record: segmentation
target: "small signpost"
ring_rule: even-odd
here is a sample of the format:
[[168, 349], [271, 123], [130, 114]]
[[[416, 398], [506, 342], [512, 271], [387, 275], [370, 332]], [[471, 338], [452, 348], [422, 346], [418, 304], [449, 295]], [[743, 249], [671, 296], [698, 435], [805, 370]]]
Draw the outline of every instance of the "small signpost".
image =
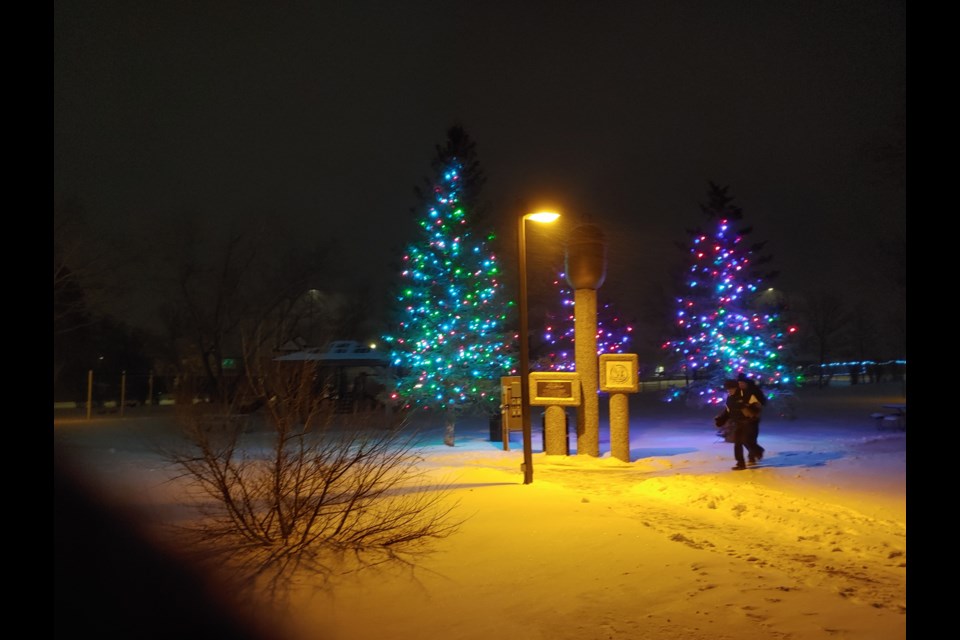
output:
[[637, 393], [639, 387], [638, 370], [638, 356], [634, 354], [600, 354], [599, 359], [599, 389], [610, 394], [610, 422], [611, 456], [626, 462], [630, 462], [629, 441], [629, 414], [627, 393]]
[[565, 455], [569, 453], [567, 445], [566, 413], [563, 407], [570, 406], [579, 406], [581, 402], [581, 384], [579, 374], [572, 372], [533, 372], [529, 374], [530, 386], [530, 405], [545, 406], [544, 431], [544, 452], [549, 455]]
[[502, 376], [501, 381], [501, 439], [504, 451], [509, 451], [509, 437], [511, 431], [519, 431], [523, 429], [522, 418], [521, 376]]

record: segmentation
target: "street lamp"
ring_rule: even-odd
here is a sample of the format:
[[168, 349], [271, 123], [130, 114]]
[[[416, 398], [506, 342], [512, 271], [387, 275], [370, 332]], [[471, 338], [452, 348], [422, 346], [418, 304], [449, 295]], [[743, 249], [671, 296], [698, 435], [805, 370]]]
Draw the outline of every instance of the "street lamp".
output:
[[525, 236], [525, 223], [528, 219], [543, 223], [551, 223], [559, 217], [559, 213], [549, 212], [537, 212], [522, 215], [519, 221], [518, 246], [519, 250], [519, 275], [520, 285], [519, 289], [520, 325], [520, 356], [519, 371], [521, 382], [521, 415], [524, 459], [523, 464], [524, 484], [530, 484], [533, 480], [532, 451], [530, 416], [528, 332], [528, 315]]

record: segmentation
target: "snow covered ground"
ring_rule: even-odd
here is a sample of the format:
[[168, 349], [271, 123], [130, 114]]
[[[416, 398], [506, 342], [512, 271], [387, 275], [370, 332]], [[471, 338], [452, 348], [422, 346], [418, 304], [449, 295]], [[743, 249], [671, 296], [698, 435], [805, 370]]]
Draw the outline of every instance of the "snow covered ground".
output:
[[[869, 416], [890, 402], [905, 402], [905, 384], [893, 383], [800, 390], [798, 416], [793, 421], [765, 415], [759, 440], [767, 452], [761, 467], [733, 472], [732, 446], [715, 437], [711, 412], [662, 403], [653, 392], [630, 397], [630, 463], [610, 458], [604, 411], [601, 416], [601, 458], [541, 454], [539, 424], [534, 429], [534, 483], [523, 485], [521, 434], [512, 434], [510, 452], [490, 440], [488, 424], [477, 419], [460, 422], [454, 448], [443, 445], [442, 425], [428, 425], [425, 468], [452, 486], [464, 524], [455, 535], [437, 542], [413, 571], [397, 567], [342, 578], [333, 591], [298, 591], [287, 614], [269, 620], [267, 637], [293, 639], [477, 640], [498, 637], [532, 640], [655, 639], [715, 640], [843, 638], [849, 640], [892, 640], [906, 637], [906, 431], [881, 427]], [[78, 411], [54, 413], [55, 464], [70, 469], [80, 483], [94, 488], [106, 503], [153, 526], [181, 517], [178, 502], [165, 480], [170, 474], [151, 446], [171, 416], [139, 410], [124, 417], [98, 416], [87, 422]], [[86, 616], [60, 604], [63, 590], [100, 587], [87, 566], [73, 566], [70, 555], [59, 554], [57, 584], [58, 628], [64, 615]], [[177, 611], [164, 592], [150, 595], [169, 621]]]

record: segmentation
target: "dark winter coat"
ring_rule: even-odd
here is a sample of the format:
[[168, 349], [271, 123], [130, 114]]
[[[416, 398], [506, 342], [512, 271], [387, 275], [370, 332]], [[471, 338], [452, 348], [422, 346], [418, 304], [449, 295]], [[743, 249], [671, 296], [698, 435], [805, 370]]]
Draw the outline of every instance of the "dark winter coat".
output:
[[715, 417], [715, 424], [718, 428], [717, 435], [723, 437], [726, 442], [734, 442], [734, 435], [737, 429], [745, 425], [748, 418], [743, 411], [745, 405], [743, 399], [739, 391], [727, 396], [723, 410]]

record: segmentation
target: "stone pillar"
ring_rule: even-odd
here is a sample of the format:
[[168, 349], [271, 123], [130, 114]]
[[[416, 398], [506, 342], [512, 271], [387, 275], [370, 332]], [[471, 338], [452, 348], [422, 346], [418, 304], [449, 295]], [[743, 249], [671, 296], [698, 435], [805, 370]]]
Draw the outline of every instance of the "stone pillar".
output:
[[580, 377], [582, 398], [577, 415], [577, 454], [599, 457], [599, 423], [598, 364], [596, 330], [597, 289], [601, 286], [605, 278], [606, 263], [604, 237], [597, 225], [583, 225], [573, 229], [567, 244], [566, 261], [566, 276], [568, 282], [574, 290], [575, 316], [575, 368]]
[[628, 397], [626, 393], [612, 393], [609, 400], [611, 453], [612, 457], [625, 462], [630, 462], [629, 437], [629, 420]]
[[597, 359], [596, 320], [597, 297], [596, 290], [583, 288], [575, 290], [575, 368], [580, 377], [582, 387], [581, 394], [582, 398], [577, 410], [577, 453], [592, 456], [599, 456], [599, 399], [597, 391], [598, 371]]
[[636, 354], [603, 354], [598, 357], [600, 374], [599, 376], [600, 390], [609, 393], [609, 407], [611, 454], [615, 458], [626, 462], [630, 462], [629, 406], [627, 394], [639, 392], [638, 358]]
[[544, 452], [548, 455], [569, 455], [567, 439], [567, 428], [566, 413], [563, 407], [555, 405], [550, 405], [545, 408], [545, 421]]

